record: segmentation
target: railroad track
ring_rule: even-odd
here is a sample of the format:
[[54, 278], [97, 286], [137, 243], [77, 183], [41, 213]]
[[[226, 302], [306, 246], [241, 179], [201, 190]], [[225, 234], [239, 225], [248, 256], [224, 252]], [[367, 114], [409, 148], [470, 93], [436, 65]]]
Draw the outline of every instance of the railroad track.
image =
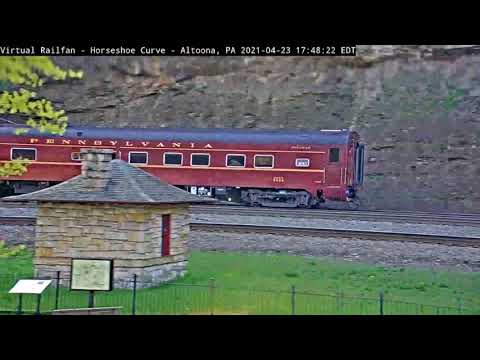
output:
[[[480, 227], [480, 214], [448, 213], [436, 213], [415, 211], [347, 210], [317, 209], [266, 208], [257, 208], [247, 207], [243, 205], [228, 203], [228, 205], [223, 203], [219, 205], [193, 205], [191, 208], [192, 214], [198, 215], [205, 214], [215, 214], [231, 216], [251, 216], [276, 217], [329, 220], [337, 220], [402, 223], [443, 225]], [[36, 204], [23, 204], [4, 202], [0, 202], [0, 219], [3, 214], [8, 214], [9, 208], [19, 208], [35, 210]], [[2, 207], [5, 210], [2, 215]]]
[[220, 223], [204, 223], [192, 222], [190, 226], [193, 231], [250, 234], [265, 234], [289, 236], [302, 236], [330, 238], [345, 238], [363, 240], [386, 241], [394, 241], [407, 242], [436, 244], [459, 247], [480, 247], [480, 238], [474, 238], [450, 236], [422, 234], [400, 233], [372, 231], [343, 230], [339, 229], [303, 228], [272, 226], [242, 225], [236, 225]]
[[[449, 236], [425, 234], [418, 234], [393, 232], [367, 231], [340, 229], [310, 228], [302, 228], [282, 226], [239, 225], [237, 224], [213, 223], [191, 222], [190, 226], [192, 231], [252, 234], [266, 234], [288, 236], [299, 236], [339, 238], [346, 238], [364, 240], [398, 241], [403, 242], [426, 243], [460, 247], [480, 247], [480, 238], [471, 237]], [[28, 225], [33, 226], [36, 222], [36, 218], [30, 217], [0, 217], [0, 225]]]
[[[357, 221], [380, 222], [386, 222], [410, 224], [427, 224], [440, 225], [480, 227], [480, 214], [446, 213], [412, 212], [414, 211], [391, 211], [349, 210], [302, 209], [268, 208], [253, 208], [240, 205], [192, 205], [191, 209], [192, 215], [200, 215], [205, 214], [212, 215], [216, 214], [224, 216], [280, 217], [289, 218], [297, 218], [317, 220], [338, 220]], [[35, 211], [35, 205], [23, 206], [26, 204], [8, 203], [4, 203], [0, 202], [0, 218], [8, 218], [10, 213], [10, 208], [22, 209], [25, 213], [19, 216], [32, 217]]]
[[284, 217], [310, 219], [371, 221], [376, 222], [392, 222], [401, 223], [447, 225], [458, 226], [469, 226], [480, 227], [480, 214], [442, 213], [415, 212], [403, 211], [379, 211], [357, 210], [335, 210], [313, 209], [295, 209], [273, 208], [254, 208], [232, 205], [228, 206], [220, 205], [196, 205], [191, 207], [193, 214], [210, 214], [246, 216]]

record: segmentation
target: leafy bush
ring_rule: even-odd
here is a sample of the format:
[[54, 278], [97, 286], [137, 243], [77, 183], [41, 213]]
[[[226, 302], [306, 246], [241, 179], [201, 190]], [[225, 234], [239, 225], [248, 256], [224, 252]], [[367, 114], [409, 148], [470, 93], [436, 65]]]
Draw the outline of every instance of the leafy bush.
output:
[[[56, 108], [52, 101], [39, 97], [32, 89], [42, 86], [45, 80], [52, 79], [56, 80], [79, 79], [83, 77], [83, 71], [64, 70], [55, 65], [49, 57], [43, 56], [5, 56], [0, 58], [0, 114], [20, 114], [28, 117], [25, 128], [17, 128], [14, 134], [19, 135], [27, 133], [31, 128], [50, 133], [62, 135], [66, 131], [68, 118], [64, 110]], [[8, 162], [0, 166], [0, 176], [18, 176], [27, 171], [26, 163], [18, 162]]]
[[27, 251], [27, 249], [25, 245], [21, 245], [13, 246], [10, 247], [6, 246], [5, 241], [1, 240], [0, 241], [0, 258], [4, 258], [13, 257], [20, 255], [24, 255]]

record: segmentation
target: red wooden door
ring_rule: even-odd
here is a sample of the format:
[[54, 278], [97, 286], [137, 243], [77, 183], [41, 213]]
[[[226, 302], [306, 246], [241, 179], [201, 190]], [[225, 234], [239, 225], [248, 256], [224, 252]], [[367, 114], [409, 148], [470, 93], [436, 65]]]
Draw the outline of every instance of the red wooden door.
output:
[[162, 215], [162, 256], [166, 256], [170, 255], [170, 249], [171, 227], [171, 215], [169, 214], [165, 214], [167, 215]]

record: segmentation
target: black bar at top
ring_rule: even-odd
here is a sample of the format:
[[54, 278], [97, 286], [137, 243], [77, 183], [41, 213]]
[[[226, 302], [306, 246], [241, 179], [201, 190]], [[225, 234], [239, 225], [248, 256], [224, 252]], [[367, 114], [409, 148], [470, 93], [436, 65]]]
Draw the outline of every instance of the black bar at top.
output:
[[70, 41], [0, 41], [0, 56], [356, 56], [356, 45], [350, 42], [309, 41], [258, 41], [182, 41], [169, 42], [157, 41], [127, 41], [123, 42], [87, 41], [78, 42]]

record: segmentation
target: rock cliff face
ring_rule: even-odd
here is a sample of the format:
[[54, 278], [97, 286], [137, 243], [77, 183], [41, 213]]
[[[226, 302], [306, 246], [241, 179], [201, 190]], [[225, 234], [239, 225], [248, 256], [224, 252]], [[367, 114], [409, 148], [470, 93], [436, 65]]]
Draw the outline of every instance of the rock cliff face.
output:
[[480, 189], [476, 182], [480, 176], [480, 50], [474, 46], [359, 46], [357, 57], [150, 57], [59, 57], [53, 59], [61, 66], [81, 68], [86, 72], [83, 80], [64, 83], [49, 83], [40, 94], [48, 97], [67, 110], [72, 123], [83, 125], [153, 127], [223, 127], [328, 129], [349, 128], [357, 130], [367, 144], [367, 156], [365, 186], [361, 195], [364, 208], [381, 209], [468, 211], [480, 212]]

